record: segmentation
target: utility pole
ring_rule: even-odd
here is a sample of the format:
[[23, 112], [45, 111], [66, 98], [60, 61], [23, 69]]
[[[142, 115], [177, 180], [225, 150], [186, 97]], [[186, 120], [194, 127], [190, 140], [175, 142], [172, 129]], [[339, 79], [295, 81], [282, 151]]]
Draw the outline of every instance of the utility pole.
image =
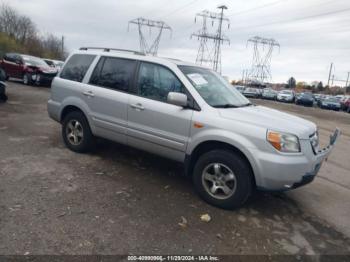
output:
[[[196, 23], [197, 17], [201, 17], [203, 20], [202, 29], [197, 32], [192, 34], [191, 37], [197, 37], [200, 43], [196, 60], [197, 64], [209, 66], [219, 73], [221, 73], [221, 45], [225, 42], [229, 43], [229, 39], [223, 35], [223, 21], [227, 22], [229, 28], [229, 19], [225, 18], [223, 13], [227, 8], [225, 5], [217, 7], [222, 11], [219, 13], [212, 12], [205, 10], [196, 14], [195, 21]], [[214, 25], [214, 21], [218, 20], [219, 24], [216, 33], [208, 33], [207, 23], [210, 18], [212, 23], [212, 27]], [[208, 44], [208, 40], [214, 40], [214, 49], [213, 54]]]
[[62, 34], [61, 43], [61, 57], [62, 55], [61, 59], [64, 59], [65, 54], [64, 53], [64, 44], [65, 38]]
[[330, 81], [332, 73], [333, 67], [333, 63], [331, 63], [329, 73], [328, 82], [327, 86], [330, 87], [329, 84], [330, 86]]
[[[151, 20], [140, 17], [129, 21], [128, 28], [129, 31], [129, 25], [132, 24], [136, 24], [138, 27], [139, 37], [140, 47], [140, 51], [146, 54], [150, 54], [154, 56], [156, 56], [158, 52], [158, 49], [161, 37], [163, 30], [169, 30], [171, 33], [172, 31], [171, 27], [166, 24], [165, 22], [161, 21]], [[145, 27], [148, 27], [151, 34], [151, 28], [156, 28], [158, 31], [158, 33], [152, 44], [150, 46], [146, 39], [142, 29]]]
[[213, 69], [217, 72], [220, 72], [221, 74], [221, 53], [222, 35], [222, 25], [224, 17], [223, 14], [224, 10], [227, 10], [227, 6], [223, 5], [219, 6], [218, 9], [221, 9], [221, 12], [219, 20], [219, 25], [217, 37], [214, 41], [215, 41], [215, 46], [214, 61], [214, 65]]
[[347, 88], [349, 83], [350, 72], [348, 72], [346, 83], [344, 90], [345, 88], [344, 92], [345, 96], [347, 92]]

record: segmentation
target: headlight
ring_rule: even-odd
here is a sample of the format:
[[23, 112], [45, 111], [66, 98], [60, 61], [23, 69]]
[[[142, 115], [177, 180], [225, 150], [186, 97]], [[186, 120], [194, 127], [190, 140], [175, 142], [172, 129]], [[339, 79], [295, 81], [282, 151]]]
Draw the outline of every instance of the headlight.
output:
[[267, 134], [267, 141], [276, 149], [281, 152], [292, 153], [296, 153], [301, 151], [300, 149], [300, 145], [298, 137], [294, 135], [285, 133], [272, 131], [268, 131]]
[[319, 138], [318, 131], [316, 131], [311, 137], [310, 135], [310, 140], [313, 150], [315, 154], [318, 152], [319, 144]]

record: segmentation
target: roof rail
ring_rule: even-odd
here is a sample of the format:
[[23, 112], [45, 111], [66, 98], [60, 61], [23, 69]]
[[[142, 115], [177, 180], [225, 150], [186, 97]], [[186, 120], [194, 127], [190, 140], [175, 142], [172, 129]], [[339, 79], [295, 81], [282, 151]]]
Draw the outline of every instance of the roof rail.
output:
[[103, 50], [103, 52], [110, 52], [112, 49], [112, 51], [127, 52], [132, 53], [138, 55], [145, 55], [145, 53], [137, 51], [125, 49], [108, 48], [104, 47], [82, 47], [78, 50], [86, 50], [84, 51], [91, 50]]

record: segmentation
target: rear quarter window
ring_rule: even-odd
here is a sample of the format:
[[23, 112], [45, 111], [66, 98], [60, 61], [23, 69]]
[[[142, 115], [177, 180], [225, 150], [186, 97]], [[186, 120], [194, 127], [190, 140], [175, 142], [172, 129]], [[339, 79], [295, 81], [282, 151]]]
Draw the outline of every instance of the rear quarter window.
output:
[[134, 74], [136, 67], [136, 61], [127, 59], [107, 57], [102, 57], [96, 67], [94, 71], [90, 80], [90, 84], [98, 86], [126, 92], [130, 91], [131, 84], [133, 80]]
[[85, 75], [96, 56], [94, 55], [83, 55], [78, 54], [71, 56], [71, 57], [67, 62], [62, 71], [60, 75], [61, 78], [69, 80], [78, 82], [82, 82], [83, 79]]

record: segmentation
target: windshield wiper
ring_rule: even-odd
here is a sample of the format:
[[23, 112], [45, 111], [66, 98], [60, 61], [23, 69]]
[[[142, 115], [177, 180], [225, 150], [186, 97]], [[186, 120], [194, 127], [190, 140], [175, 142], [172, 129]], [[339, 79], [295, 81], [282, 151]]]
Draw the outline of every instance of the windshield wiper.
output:
[[238, 108], [239, 106], [232, 104], [224, 104], [220, 105], [213, 105], [214, 108]]

